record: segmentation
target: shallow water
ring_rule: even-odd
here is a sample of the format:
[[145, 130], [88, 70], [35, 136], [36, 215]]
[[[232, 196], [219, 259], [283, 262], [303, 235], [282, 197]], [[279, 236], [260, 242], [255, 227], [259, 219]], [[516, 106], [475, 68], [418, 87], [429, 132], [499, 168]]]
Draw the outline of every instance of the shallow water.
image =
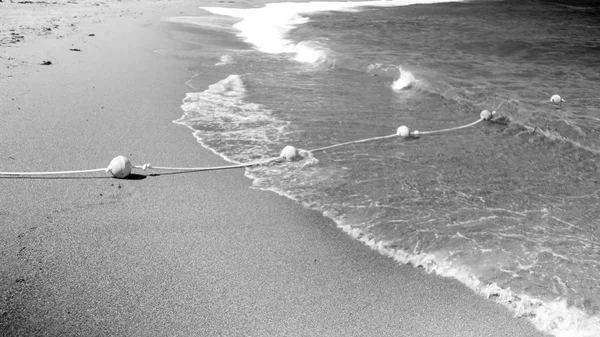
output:
[[[231, 161], [246, 162], [277, 156], [286, 144], [307, 150], [343, 142], [394, 134], [401, 124], [423, 131], [451, 128], [477, 121], [481, 109], [496, 110], [494, 120], [464, 129], [410, 139], [396, 137], [309, 153], [302, 160], [247, 169], [255, 187], [275, 191], [329, 216], [351, 235], [398, 261], [422, 266], [441, 275], [457, 278], [478, 292], [511, 308], [519, 316], [531, 318], [539, 329], [560, 336], [600, 336], [600, 176], [598, 170], [600, 114], [600, 12], [592, 2], [497, 1], [404, 5], [410, 1], [367, 2], [356, 8], [356, 3], [271, 4], [264, 8], [241, 10], [210, 8], [206, 11], [236, 17], [238, 21], [224, 20], [217, 29], [211, 19], [211, 28], [238, 34], [255, 49], [228, 49], [211, 65], [199, 65], [196, 71], [228, 74], [208, 89], [198, 87], [184, 99], [182, 123], [191, 127], [202, 144]], [[551, 94], [560, 94], [566, 102], [550, 104]], [[186, 20], [202, 26], [207, 17]]]

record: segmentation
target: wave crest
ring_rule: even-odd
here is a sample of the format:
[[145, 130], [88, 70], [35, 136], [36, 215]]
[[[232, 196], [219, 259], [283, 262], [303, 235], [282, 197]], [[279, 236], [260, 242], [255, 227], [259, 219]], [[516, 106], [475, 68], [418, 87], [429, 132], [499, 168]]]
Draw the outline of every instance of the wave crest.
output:
[[411, 72], [403, 70], [400, 67], [399, 72], [400, 70], [400, 75], [397, 80], [395, 80], [392, 84], [392, 89], [396, 91], [406, 90], [412, 88], [417, 84], [417, 80]]

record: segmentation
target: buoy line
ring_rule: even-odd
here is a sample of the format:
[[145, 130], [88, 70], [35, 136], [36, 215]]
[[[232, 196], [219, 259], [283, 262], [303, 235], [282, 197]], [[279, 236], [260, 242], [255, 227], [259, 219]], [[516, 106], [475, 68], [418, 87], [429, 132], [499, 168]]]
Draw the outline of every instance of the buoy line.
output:
[[55, 171], [33, 172], [0, 172], [0, 175], [61, 175], [68, 174], [87, 173], [107, 171], [107, 169], [105, 168], [99, 168], [97, 169], [82, 170], [62, 171]]
[[370, 138], [342, 143], [323, 147], [311, 150], [308, 150], [308, 152], [317, 152], [322, 151], [333, 148], [346, 145], [366, 142], [376, 140], [391, 138], [399, 136], [404, 138], [408, 137], [417, 138], [421, 135], [424, 135], [440, 133], [452, 131], [470, 127], [484, 120], [489, 120], [497, 111], [490, 112], [487, 110], [483, 110], [480, 115], [480, 119], [474, 122], [461, 126], [450, 128], [445, 129], [428, 131], [420, 132], [418, 130], [412, 131], [406, 126], [400, 126], [395, 134]]
[[282, 160], [282, 157], [276, 157], [265, 160], [243, 164], [209, 167], [169, 167], [153, 166], [149, 164], [133, 166], [128, 158], [124, 156], [117, 156], [110, 162], [109, 166], [105, 168], [101, 168], [85, 170], [57, 171], [35, 172], [0, 172], [0, 175], [21, 176], [55, 175], [75, 174], [99, 172], [110, 172], [115, 178], [124, 178], [130, 174], [133, 168], [145, 170], [148, 169], [162, 170], [179, 171], [188, 171], [192, 172], [201, 171], [222, 170], [227, 169], [242, 168], [259, 165], [263, 165], [269, 163]]
[[241, 164], [220, 166], [208, 167], [169, 167], [153, 166], [149, 164], [138, 166], [132, 166], [132, 168], [143, 169], [141, 170], [152, 169], [159, 170], [182, 171], [191, 171], [195, 172], [200, 171], [206, 171], [219, 170], [239, 168], [244, 168], [253, 166], [264, 165], [269, 163], [284, 160], [280, 157], [273, 157], [268, 159], [255, 162]]
[[395, 137], [398, 135], [396, 134], [391, 134], [391, 135], [376, 137], [365, 139], [336, 144], [319, 148], [310, 150], [307, 151], [313, 153], [318, 152], [333, 148], [347, 145], [352, 144], [361, 143], [376, 140], [390, 138]]
[[[272, 163], [286, 160], [290, 161], [300, 158], [300, 153], [304, 150], [299, 150], [292, 146], [286, 146], [281, 152], [279, 157], [274, 157], [254, 162], [222, 166], [204, 167], [172, 167], [154, 166], [147, 164], [134, 166], [127, 157], [123, 156], [114, 157], [107, 168], [101, 168], [85, 170], [55, 171], [27, 172], [0, 172], [0, 175], [17, 176], [28, 176], [61, 175], [100, 172], [105, 172], [109, 173], [116, 178], [125, 178], [131, 174], [132, 168], [146, 170], [148, 169], [193, 172], [244, 168]], [[474, 122], [460, 126], [451, 128], [421, 132], [416, 130], [412, 131], [406, 126], [400, 126], [395, 134], [387, 135], [352, 141], [341, 143], [305, 151], [312, 153], [346, 145], [396, 137], [409, 138], [417, 138], [421, 135], [427, 135], [452, 131], [466, 128], [477, 124], [485, 120], [490, 120], [497, 111], [482, 110], [480, 114], [480, 119]]]
[[[551, 103], [558, 104], [565, 102], [567, 102], [568, 101], [564, 99], [559, 95], [557, 94], [551, 96], [550, 101]], [[600, 97], [596, 98], [595, 98], [589, 97], [591, 98], [575, 98], [567, 100], [570, 101], [568, 102], [574, 101], [581, 101], [596, 100], [600, 100]]]

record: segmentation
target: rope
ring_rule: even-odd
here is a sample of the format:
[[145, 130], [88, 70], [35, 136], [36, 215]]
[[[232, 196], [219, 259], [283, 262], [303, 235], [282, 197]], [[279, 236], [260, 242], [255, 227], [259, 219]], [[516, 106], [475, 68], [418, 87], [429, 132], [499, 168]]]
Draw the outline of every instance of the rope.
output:
[[[127, 158], [120, 156], [112, 160], [121, 159], [127, 162], [127, 170], [122, 167], [115, 169], [120, 172], [116, 174], [112, 167], [112, 161], [108, 168], [101, 168], [85, 170], [56, 171], [40, 172], [0, 172], [0, 175], [21, 176], [50, 175], [57, 175], [74, 174], [98, 172], [110, 172], [117, 177], [123, 177], [129, 174], [131, 168], [146, 170], [147, 169], [175, 171], [185, 171], [189, 172], [223, 170], [228, 169], [243, 168], [283, 161], [283, 155], [279, 157], [274, 157], [263, 160], [247, 163], [242, 163], [231, 165], [207, 167], [173, 167], [153, 166], [149, 164], [135, 166], [131, 166]], [[396, 134], [381, 136], [335, 144], [310, 150], [308, 152], [318, 152], [333, 148], [347, 145], [367, 142], [371, 141], [396, 137], [406, 137], [411, 136], [417, 138], [420, 134], [427, 135], [441, 133], [467, 128], [477, 124], [484, 120], [489, 120], [496, 111], [491, 112], [484, 110], [481, 114], [481, 118], [478, 120], [469, 124], [451, 128], [421, 132], [417, 131], [409, 132], [407, 126], [401, 126]], [[400, 129], [405, 129], [403, 134]], [[127, 171], [124, 175], [120, 174]]]
[[[273, 162], [283, 160], [279, 157], [274, 157], [272, 158], [260, 161], [243, 164], [209, 167], [169, 167], [151, 166], [150, 164], [131, 166], [135, 168], [144, 170], [149, 169], [161, 170], [180, 171], [207, 171], [240, 168], [262, 165]], [[0, 172], [0, 175], [31, 176], [38, 175], [58, 175], [75, 174], [99, 172], [109, 172], [109, 168], [99, 168], [97, 169], [81, 170], [59, 171], [24, 172]]]
[[[395, 134], [384, 136], [369, 138], [360, 140], [352, 141], [336, 144], [315, 149], [308, 151], [311, 152], [318, 152], [337, 147], [347, 145], [366, 142], [375, 140], [391, 138], [396, 137], [401, 135]], [[424, 131], [425, 132], [414, 131], [411, 135], [418, 138], [418, 135], [427, 135], [452, 131], [470, 127], [486, 119], [483, 115], [479, 120], [466, 125], [450, 128], [438, 130]], [[491, 115], [496, 114], [494, 110]]]
[[398, 135], [396, 134], [391, 134], [393, 135], [382, 136], [359, 140], [346, 142], [344, 143], [336, 144], [319, 148], [311, 150], [308, 151], [311, 152], [316, 152], [323, 151], [328, 149], [337, 147], [351, 144], [367, 142], [369, 141], [388, 138], [396, 137]]
[[107, 172], [107, 168], [100, 168], [96, 169], [82, 170], [62, 171], [40, 172], [0, 172], [0, 175], [60, 175], [69, 174], [86, 173], [99, 172], [104, 171], [102, 172]]
[[265, 160], [254, 162], [242, 164], [231, 165], [210, 167], [169, 167], [153, 166], [149, 164], [134, 166], [132, 167], [135, 168], [144, 170], [149, 169], [161, 170], [178, 171], [208, 171], [219, 170], [240, 168], [244, 168], [254, 166], [267, 164], [273, 162], [280, 161], [283, 159], [279, 157], [274, 157]]
[[433, 134], [447, 132], [461, 129], [473, 126], [480, 122], [484, 120], [484, 118], [480, 118], [480, 119], [476, 121], [466, 125], [450, 128], [445, 129], [428, 131], [420, 132], [420, 134], [425, 134], [425, 135], [429, 134]]
[[[576, 101], [591, 100], [600, 100], [600, 96], [599, 98], [583, 98], [569, 99], [568, 101]], [[566, 101], [568, 100], [564, 100]]]
[[557, 104], [561, 104], [561, 103], [569, 101], [569, 102], [574, 101], [579, 101], [596, 100], [600, 100], [600, 97], [596, 98], [591, 97], [589, 98], [577, 98], [566, 100], [564, 99], [559, 95], [556, 94], [550, 97], [550, 103]]

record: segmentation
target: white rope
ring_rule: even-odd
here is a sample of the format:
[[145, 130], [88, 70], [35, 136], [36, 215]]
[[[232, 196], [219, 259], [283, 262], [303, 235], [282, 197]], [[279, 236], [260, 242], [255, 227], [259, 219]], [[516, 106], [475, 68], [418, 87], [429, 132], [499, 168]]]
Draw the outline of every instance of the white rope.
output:
[[[132, 166], [135, 168], [144, 170], [148, 169], [178, 171], [201, 171], [222, 170], [227, 169], [242, 168], [260, 165], [282, 160], [280, 157], [275, 157], [269, 159], [250, 163], [233, 165], [210, 167], [170, 167], [152, 166], [149, 164], [138, 166]], [[109, 168], [99, 168], [97, 169], [81, 170], [59, 171], [24, 172], [0, 172], [0, 175], [21, 176], [55, 175], [79, 174], [83, 173], [104, 172], [110, 172]]]
[[178, 171], [206, 171], [219, 170], [239, 168], [244, 168], [254, 166], [267, 164], [273, 162], [283, 160], [279, 157], [274, 157], [265, 160], [254, 162], [242, 164], [230, 165], [223, 166], [205, 167], [171, 167], [153, 166], [149, 164], [138, 166], [132, 166], [135, 168], [144, 170], [149, 169], [161, 170]]
[[[113, 163], [106, 168], [101, 168], [85, 170], [26, 172], [0, 172], [0, 175], [19, 176], [59, 175], [88, 173], [97, 172], [110, 172], [117, 177], [123, 177], [129, 174], [132, 168], [145, 170], [147, 169], [191, 172], [220, 170], [240, 168], [244, 168], [276, 162], [283, 161], [284, 157], [274, 157], [259, 161], [253, 162], [222, 166], [204, 167], [173, 167], [153, 166], [149, 164], [138, 166], [132, 166], [127, 158], [120, 156], [112, 160], [120, 159], [118, 164], [127, 166], [127, 169], [123, 166], [118, 167], [111, 167]], [[408, 129], [404, 125], [400, 128], [406, 128], [406, 134], [401, 135], [400, 131], [395, 134], [364, 139], [335, 144], [311, 150], [308, 152], [318, 152], [337, 147], [365, 142], [402, 136], [402, 137], [409, 136], [417, 137], [421, 134], [425, 135], [452, 131], [470, 127], [484, 120], [489, 119], [495, 112], [490, 113], [486, 110], [483, 110], [481, 119], [466, 125], [444, 129], [421, 132], [415, 131], [409, 134]]]
[[97, 169], [82, 170], [62, 171], [39, 172], [0, 172], [0, 175], [21, 175], [25, 176], [38, 175], [57, 175], [74, 174], [83, 173], [102, 172], [107, 172], [107, 168], [99, 168]]
[[472, 123], [466, 125], [450, 128], [445, 129], [428, 131], [420, 132], [421, 135], [426, 134], [424, 135], [431, 134], [440, 133], [452, 131], [461, 129], [473, 126], [480, 122], [484, 120], [484, 118], [480, 118], [480, 119]]
[[[600, 97], [596, 98], [581, 98], [569, 99], [568, 101], [575, 101], [592, 100], [600, 100]], [[566, 101], [568, 100], [564, 100]]]
[[382, 136], [359, 140], [346, 142], [344, 143], [336, 144], [319, 148], [311, 150], [308, 151], [310, 152], [316, 152], [323, 151], [328, 149], [346, 145], [365, 142], [381, 139], [396, 137], [398, 135], [394, 134], [391, 134], [393, 135]]
[[[336, 144], [315, 149], [308, 151], [311, 152], [317, 152], [341, 146], [353, 144], [366, 142], [375, 140], [391, 138], [400, 136], [397, 134], [391, 134], [393, 135], [382, 136], [352, 141]], [[425, 132], [414, 131], [411, 135], [415, 137], [419, 135], [427, 135], [452, 131], [470, 127], [477, 124], [486, 119], [486, 118], [482, 117], [476, 121], [469, 124], [456, 127], [438, 130], [424, 131]], [[494, 115], [496, 111], [492, 111], [491, 115]]]
[[589, 98], [577, 98], [566, 100], [564, 99], [559, 95], [556, 94], [551, 96], [549, 102], [555, 104], [560, 104], [569, 101], [569, 102], [574, 101], [579, 101], [596, 100], [600, 100], [600, 97], [596, 98], [591, 97]]

